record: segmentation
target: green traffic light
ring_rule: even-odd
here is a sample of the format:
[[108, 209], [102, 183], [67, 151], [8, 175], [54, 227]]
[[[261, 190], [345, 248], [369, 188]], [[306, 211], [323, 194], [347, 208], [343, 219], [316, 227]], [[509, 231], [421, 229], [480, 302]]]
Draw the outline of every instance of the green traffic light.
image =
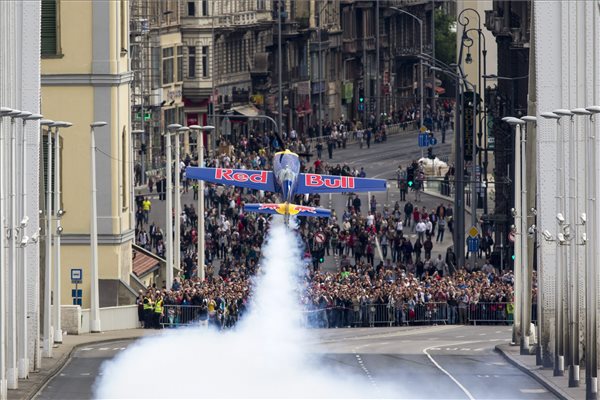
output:
[[320, 257], [319, 260], [320, 263], [323, 263], [324, 262], [324, 258], [322, 257]]
[[513, 261], [515, 260], [515, 255], [514, 254], [511, 256]]
[[363, 103], [364, 101], [364, 97], [360, 97], [359, 100], [360, 103]]
[[411, 180], [408, 181], [408, 186], [411, 187], [413, 186], [414, 182]]

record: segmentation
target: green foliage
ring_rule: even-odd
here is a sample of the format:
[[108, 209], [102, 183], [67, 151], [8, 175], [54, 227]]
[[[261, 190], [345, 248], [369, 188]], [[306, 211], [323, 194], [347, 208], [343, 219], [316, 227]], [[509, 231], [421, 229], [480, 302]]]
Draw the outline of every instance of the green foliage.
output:
[[454, 63], [456, 62], [456, 53], [457, 49], [456, 34], [456, 21], [455, 16], [447, 14], [442, 9], [437, 9], [435, 17], [435, 50], [436, 58], [447, 64]]

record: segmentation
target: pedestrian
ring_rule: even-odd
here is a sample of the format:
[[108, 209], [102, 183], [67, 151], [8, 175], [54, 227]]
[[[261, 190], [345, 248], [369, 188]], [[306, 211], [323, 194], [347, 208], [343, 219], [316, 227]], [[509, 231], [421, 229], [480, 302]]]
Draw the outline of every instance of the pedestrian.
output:
[[406, 227], [410, 227], [411, 223], [412, 215], [414, 208], [413, 204], [409, 201], [405, 203], [404, 210], [405, 216], [404, 220], [404, 224]]
[[445, 218], [443, 218], [443, 217], [439, 219], [437, 226], [438, 226], [438, 230], [436, 240], [436, 242], [442, 242], [443, 240], [445, 229], [447, 224]]
[[425, 254], [425, 258], [428, 259], [431, 257], [431, 253], [433, 246], [433, 244], [431, 240], [431, 237], [427, 236], [426, 240], [423, 243], [423, 247]]

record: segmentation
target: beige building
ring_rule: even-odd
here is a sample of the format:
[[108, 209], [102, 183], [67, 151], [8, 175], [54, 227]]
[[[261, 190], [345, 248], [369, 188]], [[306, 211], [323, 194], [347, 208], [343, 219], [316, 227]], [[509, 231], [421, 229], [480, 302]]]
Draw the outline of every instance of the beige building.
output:
[[82, 1], [42, 0], [42, 112], [46, 118], [71, 122], [73, 127], [61, 130], [60, 207], [66, 212], [62, 218], [61, 253], [61, 283], [60, 304], [74, 304], [70, 271], [75, 268], [82, 268], [82, 308], [90, 308], [90, 191], [90, 122], [105, 121], [108, 125], [96, 129], [96, 159], [100, 295], [100, 306], [129, 304], [136, 292], [132, 290], [132, 244], [134, 237], [131, 190], [131, 175], [130, 83], [132, 75], [129, 69], [128, 46], [129, 36], [128, 1]]

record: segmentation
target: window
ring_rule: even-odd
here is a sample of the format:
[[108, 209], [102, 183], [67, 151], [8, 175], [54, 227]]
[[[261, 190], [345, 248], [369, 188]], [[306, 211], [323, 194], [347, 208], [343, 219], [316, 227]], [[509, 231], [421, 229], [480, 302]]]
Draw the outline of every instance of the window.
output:
[[193, 1], [188, 1], [187, 5], [188, 13], [187, 15], [190, 16], [195, 16], [195, 2]]
[[[160, 47], [151, 47], [151, 57], [152, 71], [160, 71], [161, 59], [161, 51]], [[153, 89], [160, 87], [160, 78], [161, 78], [159, 73], [151, 73], [152, 80], [151, 84]]]
[[170, 48], [166, 48], [162, 49], [162, 85], [173, 83], [174, 65], [174, 51], [172, 47]]
[[121, 136], [121, 152], [120, 156], [121, 162], [121, 196], [122, 202], [121, 206], [123, 211], [125, 211], [128, 209], [129, 201], [129, 190], [127, 190], [125, 185], [127, 181], [127, 177], [131, 175], [129, 169], [129, 159], [130, 155], [128, 150], [127, 135], [127, 130], [124, 125]]
[[265, 9], [265, 0], [257, 0], [257, 11], [264, 11]]
[[202, 77], [204, 78], [208, 78], [209, 76], [209, 67], [208, 63], [209, 57], [209, 47], [207, 46], [202, 46]]
[[183, 81], [183, 72], [184, 68], [183, 63], [183, 46], [178, 46], [177, 49], [177, 77], [176, 81], [179, 82]]
[[208, 0], [202, 0], [202, 16], [207, 16], [209, 15], [208, 8]]
[[188, 78], [195, 78], [196, 76], [196, 47], [192, 46], [188, 46]]
[[41, 19], [41, 56], [57, 55], [58, 53], [57, 4], [57, 0], [42, 0], [41, 4], [42, 8]]

